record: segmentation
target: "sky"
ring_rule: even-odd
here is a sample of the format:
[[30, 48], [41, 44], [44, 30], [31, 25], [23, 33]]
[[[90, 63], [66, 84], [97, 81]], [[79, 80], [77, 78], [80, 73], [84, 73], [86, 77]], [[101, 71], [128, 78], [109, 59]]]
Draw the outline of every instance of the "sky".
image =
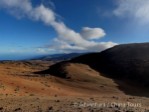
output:
[[19, 59], [23, 59], [41, 55], [46, 55], [50, 54], [78, 52], [99, 52], [119, 44], [149, 42], [149, 0], [0, 0], [0, 60]]

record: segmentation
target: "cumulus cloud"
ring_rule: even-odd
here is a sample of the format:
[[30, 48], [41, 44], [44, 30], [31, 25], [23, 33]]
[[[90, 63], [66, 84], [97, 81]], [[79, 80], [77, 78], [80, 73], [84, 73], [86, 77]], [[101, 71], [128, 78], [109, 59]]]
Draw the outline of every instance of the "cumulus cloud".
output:
[[81, 35], [83, 38], [88, 40], [89, 38], [89, 40], [96, 39], [100, 39], [100, 38], [105, 36], [106, 34], [102, 28], [95, 28], [83, 27], [81, 33]]
[[121, 0], [117, 1], [117, 3], [118, 7], [112, 12], [117, 16], [122, 17], [130, 17], [132, 19], [137, 20], [135, 21], [140, 22], [144, 24], [149, 23], [149, 13], [148, 15], [149, 9], [149, 0]]
[[[0, 7], [6, 10], [12, 14], [18, 17], [18, 16], [23, 17], [27, 17], [30, 19], [37, 21], [41, 21], [45, 24], [50, 26], [54, 28], [57, 33], [57, 37], [53, 40], [53, 44], [46, 46], [48, 49], [53, 50], [68, 52], [78, 51], [100, 51], [113, 46], [116, 45], [117, 45], [117, 43], [111, 42], [98, 42], [93, 40], [96, 39], [100, 39], [100, 38], [105, 36], [106, 35], [105, 31], [101, 28], [97, 28], [83, 27], [81, 31], [80, 32], [76, 32], [70, 28], [69, 28], [61, 21], [57, 21], [57, 14], [50, 8], [45, 7], [42, 3], [40, 6], [34, 7], [33, 6], [31, 2], [31, 0], [1, 0], [0, 3]], [[43, 52], [41, 48], [38, 50]]]

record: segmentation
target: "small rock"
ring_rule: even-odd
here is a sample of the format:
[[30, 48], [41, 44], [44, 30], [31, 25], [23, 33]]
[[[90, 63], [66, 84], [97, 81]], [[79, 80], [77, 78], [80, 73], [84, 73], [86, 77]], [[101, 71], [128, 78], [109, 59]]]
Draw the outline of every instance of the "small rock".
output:
[[13, 111], [16, 111], [23, 110], [20, 108], [18, 108]]
[[3, 110], [3, 107], [0, 107], [0, 110]]
[[60, 100], [56, 100], [55, 102], [60, 102]]

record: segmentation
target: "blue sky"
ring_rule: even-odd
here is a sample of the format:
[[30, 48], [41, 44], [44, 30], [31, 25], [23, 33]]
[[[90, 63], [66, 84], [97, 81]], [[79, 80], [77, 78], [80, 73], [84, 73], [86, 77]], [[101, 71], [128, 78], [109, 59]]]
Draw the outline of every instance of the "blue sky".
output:
[[83, 52], [88, 52], [93, 51], [98, 52], [118, 44], [126, 43], [145, 42], [149, 42], [149, 13], [148, 15], [149, 7], [149, 1], [147, 0], [97, 0], [38, 0], [1, 0], [0, 3], [0, 46], [0, 59], [19, 59], [28, 58], [32, 56], [49, 54], [58, 53]]

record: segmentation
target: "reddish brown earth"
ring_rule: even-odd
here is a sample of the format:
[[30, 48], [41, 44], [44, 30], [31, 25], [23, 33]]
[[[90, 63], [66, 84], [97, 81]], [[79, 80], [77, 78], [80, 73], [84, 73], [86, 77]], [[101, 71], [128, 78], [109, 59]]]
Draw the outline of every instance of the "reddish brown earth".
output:
[[[62, 111], [69, 112], [110, 112], [108, 111], [117, 112], [130, 111], [139, 112], [149, 110], [149, 98], [145, 96], [141, 96], [126, 94], [126, 87], [128, 92], [131, 91], [137, 92], [141, 91], [137, 87], [131, 86], [122, 81], [118, 80], [116, 81], [110, 78], [104, 77], [103, 75], [84, 64], [76, 63], [68, 63], [67, 65], [63, 66], [63, 70], [67, 73], [67, 78], [58, 77], [48, 73], [42, 74], [39, 71], [47, 70], [53, 63], [49, 61], [28, 61], [30, 62], [22, 61], [8, 61], [6, 62], [1, 62], [0, 65], [0, 111], [5, 112], [17, 111], [24, 112], [64, 112]], [[119, 84], [121, 84], [121, 88], [125, 88], [125, 92], [121, 89]]]

